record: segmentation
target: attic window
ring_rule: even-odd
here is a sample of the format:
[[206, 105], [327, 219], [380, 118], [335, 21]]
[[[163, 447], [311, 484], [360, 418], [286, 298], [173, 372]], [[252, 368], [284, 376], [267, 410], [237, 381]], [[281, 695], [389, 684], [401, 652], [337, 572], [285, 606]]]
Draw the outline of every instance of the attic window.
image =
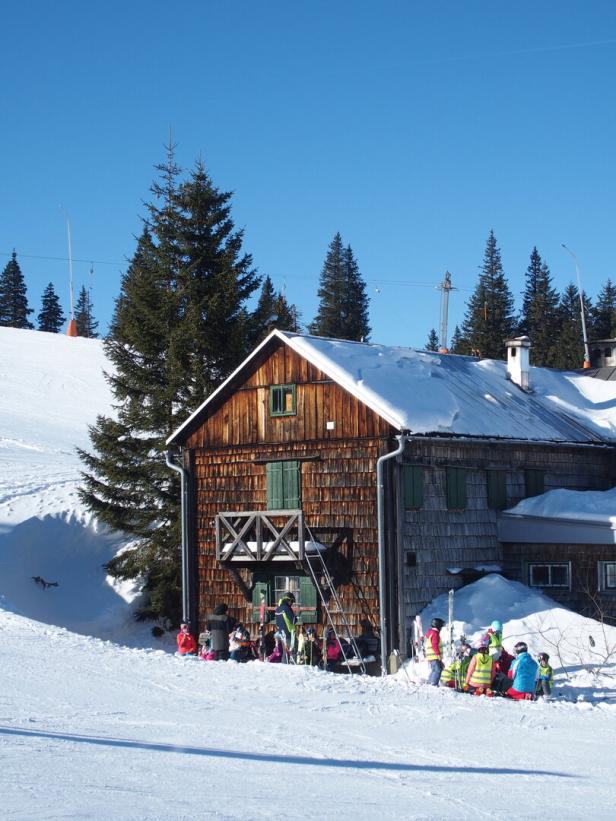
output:
[[296, 414], [296, 386], [292, 384], [278, 385], [270, 386], [270, 416], [288, 416]]

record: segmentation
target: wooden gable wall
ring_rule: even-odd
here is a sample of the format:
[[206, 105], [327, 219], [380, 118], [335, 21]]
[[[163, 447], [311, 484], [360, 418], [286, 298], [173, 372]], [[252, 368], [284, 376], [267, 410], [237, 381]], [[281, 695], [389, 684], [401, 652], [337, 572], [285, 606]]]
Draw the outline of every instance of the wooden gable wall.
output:
[[[252, 606], [227, 570], [216, 562], [214, 518], [221, 511], [267, 510], [266, 462], [284, 459], [301, 461], [301, 494], [305, 523], [325, 545], [343, 536], [340, 554], [353, 576], [337, 589], [354, 630], [366, 617], [378, 626], [378, 581], [376, 487], [376, 459], [391, 448], [392, 429], [380, 417], [281, 342], [266, 360], [256, 364], [250, 376], [229, 395], [222, 398], [207, 418], [188, 438], [195, 509], [195, 531], [198, 572], [197, 596], [200, 626], [208, 612], [220, 601], [226, 601], [232, 613], [247, 624], [253, 621]], [[269, 387], [278, 384], [296, 384], [297, 412], [294, 416], [270, 417]], [[251, 572], [241, 569], [240, 573], [250, 588]], [[332, 430], [326, 429], [328, 420], [336, 424]]]

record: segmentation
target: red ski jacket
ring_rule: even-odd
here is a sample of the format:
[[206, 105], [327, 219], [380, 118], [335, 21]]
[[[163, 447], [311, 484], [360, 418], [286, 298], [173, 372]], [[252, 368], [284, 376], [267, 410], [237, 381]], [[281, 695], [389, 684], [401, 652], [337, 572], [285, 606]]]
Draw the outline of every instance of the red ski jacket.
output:
[[176, 641], [177, 639], [178, 652], [182, 655], [192, 653], [196, 653], [197, 649], [197, 644], [194, 638], [191, 634], [182, 632], [180, 631], [177, 635]]

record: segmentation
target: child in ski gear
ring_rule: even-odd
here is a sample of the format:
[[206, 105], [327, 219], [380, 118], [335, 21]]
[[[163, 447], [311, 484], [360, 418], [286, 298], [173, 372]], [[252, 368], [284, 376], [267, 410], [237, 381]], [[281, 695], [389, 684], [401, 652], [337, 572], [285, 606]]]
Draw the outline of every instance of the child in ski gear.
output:
[[536, 695], [550, 696], [552, 691], [553, 683], [553, 670], [549, 663], [549, 655], [546, 653], [541, 653], [538, 657], [539, 666], [538, 669], [538, 677], [536, 689]]
[[229, 634], [233, 631], [237, 624], [236, 619], [229, 615], [227, 611], [227, 605], [223, 603], [215, 607], [213, 613], [208, 616], [207, 624], [207, 628], [210, 633], [210, 643], [209, 652], [215, 654], [215, 660], [227, 660], [229, 656]]
[[295, 602], [295, 595], [291, 592], [285, 592], [279, 601], [275, 611], [275, 619], [277, 631], [281, 636], [284, 646], [283, 661], [289, 661], [288, 656], [293, 644], [295, 633], [297, 617], [292, 607]]
[[440, 680], [441, 683], [448, 687], [461, 690], [466, 680], [466, 676], [472, 655], [472, 649], [468, 643], [462, 642], [455, 655], [453, 662], [448, 666], [443, 669]]
[[178, 654], [182, 656], [196, 656], [197, 652], [197, 644], [194, 638], [190, 633], [188, 623], [182, 623], [180, 626], [180, 630], [176, 638], [178, 650]]
[[209, 651], [210, 637], [210, 632], [206, 630], [199, 634], [198, 642], [200, 647], [199, 652], [199, 658], [204, 659], [204, 661]]
[[323, 643], [322, 654], [326, 671], [333, 671], [342, 654], [342, 649], [340, 643], [335, 634], [334, 630], [330, 626], [324, 631], [323, 638]]
[[484, 694], [488, 696], [493, 696], [492, 684], [496, 670], [496, 661], [489, 653], [489, 645], [485, 638], [478, 642], [477, 649], [477, 653], [472, 657], [467, 671], [465, 683], [465, 691], [469, 691], [476, 695], [480, 695]]
[[440, 632], [444, 626], [445, 622], [440, 618], [432, 618], [431, 625], [424, 638], [424, 646], [425, 658], [429, 663], [430, 671], [427, 683], [433, 686], [438, 686], [443, 668], [443, 660], [442, 662], [443, 650], [442, 643], [440, 637]]
[[518, 642], [514, 649], [515, 657], [508, 674], [510, 679], [512, 679], [512, 686], [506, 691], [505, 695], [516, 700], [533, 700], [535, 691], [538, 666], [529, 654], [526, 642]]
[[502, 623], [497, 620], [493, 620], [484, 637], [488, 644], [488, 652], [496, 661], [500, 658], [502, 651]]
[[271, 654], [266, 657], [266, 661], [272, 663], [281, 663], [283, 660], [284, 651], [283, 650], [283, 642], [281, 637], [279, 633], [275, 633], [275, 645], [273, 650]]
[[321, 657], [321, 646], [318, 639], [315, 627], [307, 627], [305, 635], [305, 639], [303, 647], [300, 653], [298, 653], [299, 663], [311, 666], [316, 666], [320, 663]]
[[250, 634], [247, 629], [240, 627], [233, 634], [230, 640], [230, 659], [237, 662], [243, 663], [255, 659], [255, 654], [253, 644], [250, 637]]

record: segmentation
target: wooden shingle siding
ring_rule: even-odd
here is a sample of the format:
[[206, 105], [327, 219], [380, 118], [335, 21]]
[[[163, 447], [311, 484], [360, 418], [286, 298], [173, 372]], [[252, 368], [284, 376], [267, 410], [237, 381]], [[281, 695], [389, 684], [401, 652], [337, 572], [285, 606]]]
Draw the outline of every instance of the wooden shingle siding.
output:
[[[414, 438], [405, 455], [405, 463], [424, 466], [423, 503], [419, 510], [407, 509], [403, 511], [401, 550], [413, 552], [416, 556], [415, 567], [408, 567], [402, 561], [404, 622], [401, 626], [400, 642], [406, 642], [412, 619], [434, 597], [463, 584], [463, 576], [450, 573], [448, 569], [460, 568], [467, 569], [483, 565], [503, 565], [503, 551], [497, 540], [496, 520], [497, 511], [489, 508], [486, 470], [502, 470], [505, 474], [506, 506], [511, 507], [525, 497], [525, 476], [528, 469], [544, 470], [546, 490], [558, 488], [583, 489], [604, 489], [612, 486], [614, 474], [614, 451], [609, 448], [546, 447], [530, 443], [526, 445], [508, 445], [495, 442], [485, 443], [422, 439]], [[465, 468], [466, 474], [466, 510], [453, 510], [447, 508], [447, 472], [453, 467]]]

